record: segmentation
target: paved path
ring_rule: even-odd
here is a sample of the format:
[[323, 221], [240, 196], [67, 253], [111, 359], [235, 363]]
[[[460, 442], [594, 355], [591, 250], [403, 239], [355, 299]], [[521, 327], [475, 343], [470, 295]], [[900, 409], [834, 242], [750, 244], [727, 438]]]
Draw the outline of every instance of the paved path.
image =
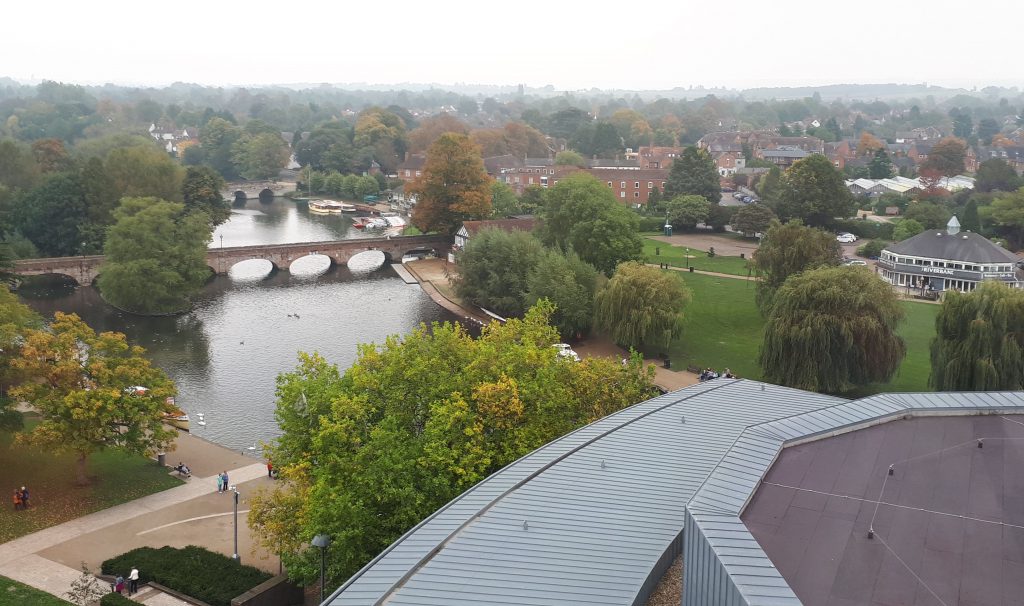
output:
[[[86, 534], [111, 528], [129, 521], [153, 515], [167, 508], [210, 494], [216, 484], [215, 475], [202, 478], [195, 476], [186, 484], [78, 518], [19, 538], [0, 545], [0, 574], [51, 594], [60, 597], [70, 588], [71, 582], [80, 575], [80, 570], [45, 558], [38, 553]], [[266, 466], [262, 463], [253, 463], [228, 471], [232, 483], [242, 483], [266, 476]]]

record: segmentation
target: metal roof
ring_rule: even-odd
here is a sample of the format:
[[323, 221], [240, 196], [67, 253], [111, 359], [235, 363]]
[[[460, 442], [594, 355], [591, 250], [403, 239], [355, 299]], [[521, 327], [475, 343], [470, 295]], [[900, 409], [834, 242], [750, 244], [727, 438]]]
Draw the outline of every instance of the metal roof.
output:
[[972, 232], [962, 232], [951, 234], [945, 229], [930, 229], [898, 243], [886, 247], [885, 250], [895, 254], [925, 258], [975, 263], [1013, 263], [1017, 261], [1015, 255], [980, 235]]
[[[878, 395], [752, 426], [742, 432], [732, 447], [686, 506], [686, 523], [710, 545], [731, 583], [749, 606], [797, 606], [801, 603], [739, 517], [769, 468], [784, 447], [839, 434], [909, 415], [926, 414], [979, 414], [1000, 412], [1017, 413], [1024, 411], [1024, 392], [962, 392], [958, 393], [918, 393]], [[703, 587], [699, 572], [684, 566], [683, 604], [697, 604], [703, 597], [695, 593]]]
[[[838, 398], [750, 381], [717, 379], [655, 398], [606, 417], [554, 441], [498, 471], [413, 528], [338, 589], [327, 602], [333, 606], [384, 604], [592, 604], [625, 605], [644, 601], [679, 542], [684, 523], [683, 505], [704, 485], [703, 498], [719, 507], [741, 506], [724, 475], [730, 468], [717, 465], [749, 426], [846, 402]], [[708, 475], [717, 467], [719, 474], [712, 484]], [[752, 492], [757, 480], [743, 486]]]

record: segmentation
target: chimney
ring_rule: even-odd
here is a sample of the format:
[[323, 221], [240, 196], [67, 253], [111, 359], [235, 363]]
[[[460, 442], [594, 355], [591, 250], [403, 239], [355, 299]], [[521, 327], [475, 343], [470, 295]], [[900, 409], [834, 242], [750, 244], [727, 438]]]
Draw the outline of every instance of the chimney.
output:
[[960, 232], [960, 224], [957, 219], [955, 215], [947, 222], [947, 233], [950, 235], [954, 235]]

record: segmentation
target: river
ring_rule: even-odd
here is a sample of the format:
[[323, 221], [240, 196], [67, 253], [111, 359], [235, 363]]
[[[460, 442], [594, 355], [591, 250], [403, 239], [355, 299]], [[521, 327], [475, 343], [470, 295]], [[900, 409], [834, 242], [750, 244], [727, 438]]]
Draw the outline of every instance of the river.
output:
[[[265, 275], [270, 263], [252, 260], [236, 265], [227, 276], [214, 277], [199, 295], [191, 312], [177, 317], [149, 318], [122, 313], [105, 304], [93, 287], [76, 288], [61, 280], [41, 279], [28, 282], [18, 291], [24, 301], [48, 318], [56, 311], [75, 312], [95, 329], [124, 332], [131, 342], [146, 347], [147, 355], [175, 381], [179, 394], [176, 402], [192, 416], [192, 433], [239, 451], [279, 434], [274, 416], [276, 376], [297, 367], [297, 351], [317, 351], [344, 370], [354, 362], [358, 343], [382, 342], [387, 335], [407, 333], [421, 323], [455, 318], [432, 302], [417, 285], [407, 285], [372, 252], [354, 257], [349, 267], [335, 267], [323, 273], [329, 262], [323, 257], [309, 257], [295, 261], [292, 271]], [[363, 237], [346, 216], [309, 214], [304, 203], [279, 198], [268, 206], [252, 200], [243, 208], [234, 208], [231, 219], [216, 230], [213, 246], [220, 246], [220, 234], [224, 234], [224, 246], [315, 241]], [[197, 425], [198, 412], [204, 413], [207, 426]]]

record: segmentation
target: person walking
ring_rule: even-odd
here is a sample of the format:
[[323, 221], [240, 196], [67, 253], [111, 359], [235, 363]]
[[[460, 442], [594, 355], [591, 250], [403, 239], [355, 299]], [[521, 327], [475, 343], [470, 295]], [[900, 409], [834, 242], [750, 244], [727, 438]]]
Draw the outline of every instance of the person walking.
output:
[[218, 473], [217, 478], [217, 492], [223, 492], [223, 475]]
[[25, 486], [21, 486], [21, 503], [22, 509], [28, 509], [30, 506], [30, 499], [29, 490]]
[[115, 584], [114, 588], [115, 592], [119, 594], [123, 594], [124, 590], [125, 581], [124, 576], [118, 575], [115, 580]]
[[267, 463], [268, 478], [273, 478], [273, 466], [272, 461], [268, 460]]
[[227, 471], [223, 471], [222, 474], [222, 483], [223, 491], [227, 491], [229, 488], [229, 479]]
[[16, 511], [22, 508], [22, 504], [21, 491], [15, 488], [13, 496], [13, 502], [14, 510]]
[[138, 590], [139, 572], [137, 568], [133, 566], [130, 572], [128, 577], [129, 585], [129, 595], [135, 594]]

